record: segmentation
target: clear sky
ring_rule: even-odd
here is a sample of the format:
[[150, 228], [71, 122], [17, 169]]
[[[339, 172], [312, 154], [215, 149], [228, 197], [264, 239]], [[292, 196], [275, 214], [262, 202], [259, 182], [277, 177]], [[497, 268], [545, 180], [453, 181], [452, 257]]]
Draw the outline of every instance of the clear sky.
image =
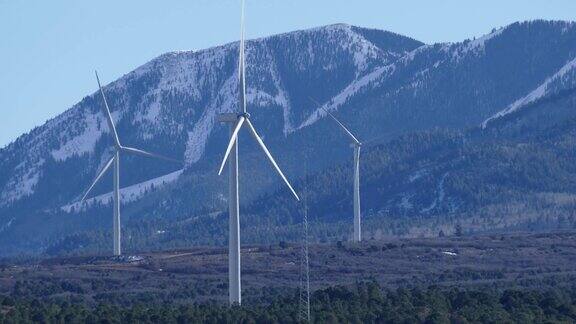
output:
[[[4, 146], [32, 128], [61, 113], [97, 88], [92, 71], [98, 68], [104, 83], [109, 83], [164, 52], [179, 50], [201, 49], [237, 40], [238, 34], [240, 0], [191, 0], [183, 1], [115, 0], [86, 1], [66, 0], [0, 0], [0, 147]], [[545, 19], [576, 20], [576, 0], [396, 0], [247, 0], [247, 36], [251, 38], [340, 22], [388, 30], [415, 38], [426, 43], [456, 41], [483, 35], [492, 29], [517, 21], [541, 18]]]

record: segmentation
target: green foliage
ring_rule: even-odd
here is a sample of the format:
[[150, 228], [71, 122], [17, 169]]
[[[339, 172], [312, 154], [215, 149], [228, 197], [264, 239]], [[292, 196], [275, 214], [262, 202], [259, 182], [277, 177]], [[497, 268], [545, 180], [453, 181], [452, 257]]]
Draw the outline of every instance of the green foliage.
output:
[[[432, 287], [425, 289], [406, 289], [388, 290], [382, 289], [374, 282], [361, 282], [352, 287], [337, 286], [317, 291], [313, 294], [311, 307], [312, 319], [315, 323], [514, 323], [570, 323], [576, 321], [576, 295], [574, 289], [567, 291], [554, 290], [542, 291], [510, 290], [503, 291], [481, 290], [463, 290]], [[24, 299], [15, 301], [8, 296], [0, 296], [0, 323], [13, 323], [28, 322], [47, 323], [231, 323], [298, 323], [298, 298], [296, 294], [288, 297], [279, 295], [271, 296], [268, 302], [229, 308], [223, 305], [212, 303], [186, 305], [143, 303], [127, 307], [112, 304], [102, 303], [93, 306], [65, 301], [50, 301], [35, 299]]]

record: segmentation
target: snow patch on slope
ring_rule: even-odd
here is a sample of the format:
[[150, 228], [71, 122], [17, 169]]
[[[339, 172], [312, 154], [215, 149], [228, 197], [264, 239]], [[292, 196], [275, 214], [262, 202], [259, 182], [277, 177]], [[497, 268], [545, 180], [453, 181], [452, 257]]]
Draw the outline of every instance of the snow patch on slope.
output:
[[270, 64], [270, 71], [273, 82], [277, 92], [273, 99], [276, 104], [283, 108], [283, 113], [284, 127], [283, 131], [285, 136], [286, 135], [294, 130], [291, 120], [291, 114], [292, 108], [289, 100], [288, 95], [284, 89], [281, 79], [279, 75], [278, 67], [276, 61], [274, 57], [267, 46], [267, 54], [269, 58]]
[[[427, 50], [439, 45], [444, 47], [449, 46], [446, 44], [437, 44], [433, 45], [423, 45], [411, 51], [403, 53], [403, 56], [393, 63], [374, 68], [372, 71], [360, 77], [358, 71], [355, 79], [339, 93], [323, 105], [311, 113], [309, 117], [300, 124], [296, 129], [301, 129], [310, 126], [327, 115], [327, 111], [331, 112], [336, 110], [354, 96], [371, 86], [376, 86], [381, 82], [383, 78], [391, 75], [396, 71], [399, 66], [405, 66], [414, 60], [417, 55]], [[356, 33], [365, 42], [372, 44], [361, 36]], [[372, 50], [363, 49], [369, 53], [372, 53]], [[364, 57], [370, 57], [373, 55], [367, 55]], [[355, 33], [351, 30], [350, 32]]]
[[[292, 108], [287, 93], [284, 89], [276, 60], [271, 45], [265, 41], [260, 44], [256, 44], [248, 47], [248, 54], [256, 49], [256, 47], [260, 47], [263, 56], [257, 60], [251, 59], [257, 56], [247, 56], [249, 59], [247, 63], [250, 68], [248, 71], [247, 80], [250, 86], [247, 89], [247, 100], [249, 110], [255, 106], [262, 107], [271, 106], [278, 106], [282, 108], [284, 124], [283, 131], [286, 136], [293, 128], [290, 117]], [[260, 89], [262, 81], [266, 90]], [[256, 82], [249, 83], [252, 79]], [[271, 89], [266, 85], [272, 85]], [[249, 46], [254, 43], [248, 43]]]
[[329, 112], [336, 110], [361, 90], [367, 87], [387, 73], [393, 70], [394, 66], [392, 65], [378, 68], [359, 79], [355, 80], [342, 91], [328, 102], [314, 111], [298, 128], [298, 130], [313, 124], [320, 119], [326, 116], [328, 111]]
[[14, 217], [10, 219], [6, 224], [2, 225], [2, 227], [0, 227], [0, 233], [1, 233], [10, 228], [12, 224], [15, 219]]
[[15, 175], [10, 179], [0, 197], [1, 204], [4, 205], [15, 201], [27, 196], [32, 195], [41, 175], [41, 166], [44, 164], [45, 160], [41, 159], [38, 163], [32, 166], [27, 166], [23, 163], [17, 166], [14, 171]]
[[413, 198], [413, 194], [409, 194], [411, 195], [402, 195], [401, 200], [398, 207], [408, 210], [413, 208], [413, 204], [411, 201], [412, 196]]
[[206, 108], [202, 116], [194, 126], [193, 130], [188, 133], [188, 139], [185, 154], [185, 160], [187, 165], [190, 165], [198, 161], [203, 155], [208, 138], [213, 128], [215, 122], [216, 114], [222, 112], [233, 112], [237, 105], [237, 101], [235, 95], [238, 85], [237, 74], [237, 70], [231, 75], [220, 89], [216, 97], [212, 100], [212, 104]]
[[490, 33], [476, 39], [471, 40], [467, 40], [462, 43], [454, 44], [448, 43], [444, 44], [443, 51], [450, 54], [451, 61], [459, 62], [463, 58], [469, 55], [480, 55], [485, 53], [486, 45], [488, 42], [498, 37], [505, 31], [507, 27], [503, 27], [495, 30]]
[[425, 51], [433, 48], [439, 44], [427, 44], [416, 48], [413, 50], [405, 54], [404, 56], [400, 58], [398, 62], [404, 65], [408, 64], [414, 60], [416, 56]]
[[[324, 26], [303, 30], [273, 36], [273, 38], [287, 37], [291, 37], [296, 40], [305, 36], [314, 35], [321, 33], [323, 41], [347, 52], [351, 54], [356, 68], [357, 76], [369, 69], [371, 60], [376, 60], [382, 57], [383, 51], [360, 34], [354, 31], [354, 27], [348, 24], [344, 24], [340, 23], [327, 26]], [[307, 49], [308, 59], [314, 63], [315, 55], [313, 48], [314, 44], [309, 39], [305, 45]], [[307, 66], [299, 66], [298, 69], [303, 70]], [[265, 38], [263, 39], [257, 39], [254, 41], [259, 41], [271, 38]]]
[[[151, 190], [160, 188], [168, 184], [175, 182], [183, 172], [183, 170], [179, 170], [169, 174], [130, 186], [120, 189], [120, 199], [121, 203], [127, 203], [135, 201], [142, 197]], [[95, 203], [102, 204], [109, 204], [112, 200], [112, 191], [86, 200], [83, 202], [78, 202], [61, 207], [62, 210], [69, 213], [80, 210]]]
[[[247, 71], [247, 80], [248, 86], [246, 95], [247, 103], [251, 108], [258, 107], [264, 107], [268, 105], [282, 106], [284, 119], [284, 134], [291, 132], [293, 127], [290, 121], [291, 111], [291, 106], [287, 94], [283, 88], [274, 57], [267, 45], [263, 43], [257, 44], [253, 41], [248, 41], [246, 45]], [[204, 153], [208, 139], [213, 130], [218, 113], [230, 113], [238, 110], [238, 64], [233, 72], [218, 90], [218, 92], [210, 99], [210, 103], [192, 129], [188, 134], [185, 156], [186, 165], [191, 165], [200, 160]], [[275, 94], [271, 94], [255, 85], [251, 85], [250, 80], [254, 74], [254, 70], [265, 74], [264, 78], [270, 78]], [[262, 66], [260, 62], [253, 61], [252, 56], [249, 54], [254, 50], [256, 46], [264, 46], [264, 55], [269, 65]], [[235, 44], [236, 49], [239, 44]], [[231, 50], [236, 51], [233, 47]]]
[[464, 45], [460, 50], [453, 53], [453, 57], [457, 60], [469, 53], [481, 53], [485, 51], [485, 47], [487, 42], [501, 35], [505, 28], [501, 28], [497, 30], [485, 35], [481, 37], [470, 41], [464, 44]]
[[139, 111], [134, 120], [140, 122], [145, 121], [155, 124], [159, 121], [159, 117], [162, 111], [162, 102], [165, 96], [169, 96], [177, 93], [186, 95], [197, 101], [201, 100], [202, 96], [202, 86], [211, 81], [211, 70], [222, 66], [226, 57], [230, 45], [207, 49], [199, 52], [186, 51], [180, 52], [172, 52], [163, 55], [156, 60], [161, 62], [155, 70], [160, 74], [158, 84], [150, 91], [145, 94], [138, 106]]
[[503, 110], [486, 119], [481, 125], [483, 129], [487, 127], [488, 123], [493, 120], [500, 118], [514, 112], [531, 103], [541, 98], [550, 93], [552, 84], [556, 82], [564, 83], [569, 82], [576, 83], [576, 57], [563, 66], [562, 68], [553, 75], [545, 80], [542, 84], [525, 96], [517, 100]]
[[[70, 139], [58, 149], [51, 152], [52, 157], [57, 161], [64, 161], [73, 156], [78, 156], [87, 153], [92, 153], [97, 142], [100, 138], [103, 132], [102, 125], [106, 125], [106, 132], [109, 132], [107, 124], [104, 115], [100, 113], [94, 114], [86, 113], [83, 118], [85, 123], [84, 131], [80, 134]], [[113, 117], [113, 121], [117, 119]]]
[[277, 95], [272, 95], [264, 91], [257, 89], [248, 89], [246, 95], [247, 103], [250, 103], [256, 106], [264, 106], [272, 104], [277, 105], [283, 107], [288, 106], [288, 101], [284, 92], [280, 90]]
[[409, 175], [408, 180], [409, 183], [412, 183], [429, 173], [429, 171], [427, 168], [423, 168], [416, 171]]
[[353, 52], [355, 65], [357, 68], [357, 73], [363, 72], [367, 69], [369, 60], [374, 59], [378, 57], [381, 50], [371, 42], [367, 40], [362, 36], [352, 30], [352, 26], [348, 25], [344, 25], [344, 30], [349, 40], [348, 42], [344, 42], [345, 46], [347, 45], [349, 47], [347, 49]]
[[426, 213], [434, 209], [441, 204], [442, 204], [445, 198], [445, 192], [444, 185], [446, 178], [447, 177], [449, 173], [447, 171], [441, 178], [438, 184], [437, 189], [437, 196], [431, 204], [431, 205], [421, 210], [422, 213]]

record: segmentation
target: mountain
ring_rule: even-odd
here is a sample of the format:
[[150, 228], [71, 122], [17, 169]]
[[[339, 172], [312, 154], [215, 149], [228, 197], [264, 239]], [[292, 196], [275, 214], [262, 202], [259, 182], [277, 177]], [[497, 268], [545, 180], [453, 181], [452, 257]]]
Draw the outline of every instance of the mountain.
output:
[[[517, 230], [532, 231], [576, 228], [576, 221], [573, 210], [576, 206], [576, 140], [576, 87], [536, 101], [491, 123], [485, 128], [473, 127], [462, 130], [436, 129], [406, 134], [385, 144], [369, 147], [363, 155], [361, 174], [365, 237], [380, 238], [388, 236], [437, 236], [442, 231], [445, 235], [454, 234], [458, 226], [466, 233], [485, 233]], [[317, 230], [327, 226], [331, 228], [331, 235], [326, 238], [339, 239], [350, 237], [352, 207], [351, 176], [352, 162], [330, 168], [306, 178], [309, 206], [309, 217], [322, 225], [312, 226]], [[247, 225], [264, 214], [278, 224], [299, 213], [298, 207], [290, 203], [282, 193], [274, 193], [252, 203], [245, 212], [253, 218]], [[316, 233], [316, 237], [322, 237], [323, 233]]]
[[[324, 109], [335, 113], [367, 144], [363, 161], [363, 202], [367, 219], [381, 225], [397, 215], [403, 216], [401, 230], [380, 230], [381, 235], [429, 235], [437, 230], [454, 228], [446, 220], [458, 213], [461, 219], [475, 220], [475, 211], [495, 203], [485, 198], [494, 188], [477, 186], [478, 177], [461, 178], [488, 165], [457, 163], [488, 154], [487, 163], [500, 163], [508, 157], [506, 143], [517, 140], [519, 129], [509, 125], [497, 133], [491, 128], [539, 105], [544, 112], [554, 111], [554, 123], [544, 130], [533, 126], [527, 133], [553, 132], [567, 118], [568, 108], [558, 113], [541, 102], [576, 87], [576, 23], [557, 21], [531, 21], [505, 26], [477, 39], [455, 43], [427, 44], [393, 33], [340, 24], [252, 40], [247, 43], [247, 72], [249, 109], [268, 146], [288, 176], [302, 188], [305, 159], [317, 200], [311, 200], [311, 210], [318, 214], [318, 238], [344, 237], [347, 230], [346, 213], [351, 196], [346, 162], [352, 157], [345, 139], [326, 116]], [[123, 218], [128, 248], [157, 248], [194, 243], [222, 244], [225, 240], [226, 177], [215, 176], [229, 131], [214, 120], [218, 113], [236, 111], [238, 42], [195, 52], [177, 52], [163, 55], [104, 87], [123, 143], [185, 160], [185, 168], [155, 161], [126, 157], [122, 160]], [[101, 109], [101, 99], [95, 92], [62, 114], [0, 150], [0, 242], [5, 247], [4, 254], [105, 248], [111, 221], [107, 193], [111, 188], [111, 177], [104, 179], [86, 204], [75, 203], [111, 154], [112, 142]], [[264, 241], [293, 238], [299, 217], [297, 204], [288, 202], [280, 183], [249, 138], [241, 134], [241, 169], [242, 205], [246, 207], [246, 241]], [[493, 215], [487, 214], [483, 230], [508, 228], [489, 223]], [[467, 188], [457, 194], [445, 188], [459, 185]], [[528, 183], [506, 184], [524, 191]], [[523, 156], [527, 165], [536, 157]], [[318, 108], [309, 97], [323, 103]], [[337, 203], [331, 208], [328, 197]], [[406, 173], [410, 182], [400, 179]]]

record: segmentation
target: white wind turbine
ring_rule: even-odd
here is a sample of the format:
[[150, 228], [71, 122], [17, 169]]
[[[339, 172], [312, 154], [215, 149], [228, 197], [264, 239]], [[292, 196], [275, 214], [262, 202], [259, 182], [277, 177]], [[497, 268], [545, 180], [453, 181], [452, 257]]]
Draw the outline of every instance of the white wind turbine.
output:
[[277, 172], [297, 200], [300, 199], [284, 175], [269, 151], [256, 131], [250, 120], [250, 116], [247, 112], [246, 107], [246, 93], [244, 41], [244, 0], [242, 1], [241, 26], [241, 34], [239, 48], [239, 105], [242, 110], [238, 113], [224, 113], [219, 115], [219, 121], [230, 123], [230, 131], [231, 137], [218, 173], [220, 176], [227, 161], [229, 168], [229, 280], [229, 298], [230, 304], [241, 304], [241, 291], [240, 246], [239, 200], [238, 185], [238, 134], [243, 125], [247, 125], [249, 131]]
[[[360, 196], [360, 181], [359, 183], [360, 175], [360, 170], [359, 166], [360, 162], [360, 151], [362, 144], [334, 115], [327, 110], [323, 109], [341, 128], [345, 133], [352, 141], [351, 145], [354, 149], [354, 164], [353, 193], [354, 222], [354, 229], [353, 242], [360, 242], [362, 238], [361, 237], [361, 219]], [[314, 103], [322, 107], [319, 103], [314, 100], [315, 99], [310, 98]]]
[[99, 88], [104, 104], [103, 109], [109, 128], [114, 140], [114, 146], [115, 154], [109, 160], [98, 174], [92, 184], [85, 193], [81, 200], [83, 202], [90, 192], [110, 167], [114, 163], [113, 176], [113, 235], [114, 255], [118, 256], [121, 255], [121, 243], [120, 220], [120, 197], [119, 193], [120, 157], [121, 153], [125, 153], [160, 159], [180, 163], [182, 162], [156, 154], [147, 152], [139, 149], [123, 146], [121, 144], [115, 127], [112, 118], [97, 72], [95, 72]]

